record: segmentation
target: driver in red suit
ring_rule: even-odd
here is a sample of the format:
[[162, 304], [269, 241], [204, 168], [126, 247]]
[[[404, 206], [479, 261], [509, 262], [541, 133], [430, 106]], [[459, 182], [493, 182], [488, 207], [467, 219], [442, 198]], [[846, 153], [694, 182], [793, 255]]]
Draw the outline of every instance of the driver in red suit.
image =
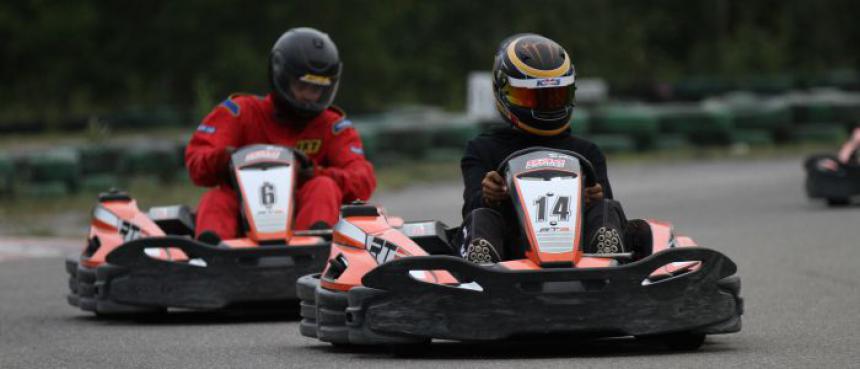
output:
[[310, 168], [302, 171], [295, 196], [296, 203], [295, 226], [297, 230], [330, 228], [338, 219], [341, 204], [357, 200], [368, 200], [375, 188], [376, 182], [372, 165], [365, 159], [359, 134], [341, 110], [331, 105], [336, 93], [341, 70], [341, 64], [336, 47], [326, 34], [310, 28], [295, 28], [284, 33], [273, 46], [269, 61], [271, 92], [266, 96], [232, 95], [206, 116], [192, 137], [185, 153], [185, 161], [193, 182], [199, 186], [214, 187], [203, 195], [200, 201], [195, 228], [198, 236], [203, 232], [212, 231], [223, 240], [240, 237], [238, 196], [229, 183], [229, 157], [238, 147], [254, 144], [272, 144], [291, 147], [304, 152], [313, 164]]

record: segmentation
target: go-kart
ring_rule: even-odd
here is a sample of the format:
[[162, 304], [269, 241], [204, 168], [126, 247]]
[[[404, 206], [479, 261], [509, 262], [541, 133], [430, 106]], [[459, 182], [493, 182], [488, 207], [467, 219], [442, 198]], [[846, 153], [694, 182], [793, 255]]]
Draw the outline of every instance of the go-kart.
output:
[[214, 233], [203, 233], [206, 237], [194, 238], [194, 215], [186, 205], [154, 207], [144, 214], [128, 194], [114, 190], [100, 195], [92, 215], [87, 245], [80, 256], [67, 258], [66, 268], [70, 276], [68, 302], [72, 305], [97, 314], [165, 312], [167, 308], [203, 309], [208, 310], [247, 305], [296, 301], [295, 281], [301, 276], [323, 270], [330, 247], [330, 230], [314, 231], [296, 231], [291, 228], [293, 220], [293, 194], [301, 164], [307, 160], [301, 153], [285, 147], [265, 145], [251, 145], [232, 153], [230, 175], [239, 197], [244, 238], [220, 240]]
[[594, 169], [588, 161], [576, 153], [546, 148], [531, 148], [513, 153], [500, 165], [528, 243], [526, 258], [478, 265], [456, 256], [455, 248], [446, 243], [456, 230], [435, 221], [405, 223], [399, 228], [387, 223], [384, 215], [369, 210], [366, 217], [342, 219], [335, 227], [329, 262], [322, 273], [301, 277], [296, 284], [301, 303], [301, 335], [340, 345], [410, 345], [426, 343], [434, 339], [470, 341], [498, 340], [535, 335], [568, 335], [594, 337], [634, 336], [646, 339], [656, 339], [676, 349], [697, 349], [708, 335], [740, 331], [743, 306], [736, 264], [719, 252], [697, 246], [691, 238], [675, 234], [670, 223], [651, 220], [631, 220], [637, 241], [636, 251], [593, 255], [583, 251], [583, 187], [594, 183]]
[[[805, 187], [808, 197], [812, 199], [824, 199], [828, 205], [835, 206], [846, 205], [850, 203], [852, 198], [860, 195], [860, 161], [854, 160], [848, 163], [840, 162], [836, 156], [827, 154], [818, 154], [807, 158], [804, 164], [806, 175]], [[852, 158], [857, 158], [859, 154], [855, 153]]]

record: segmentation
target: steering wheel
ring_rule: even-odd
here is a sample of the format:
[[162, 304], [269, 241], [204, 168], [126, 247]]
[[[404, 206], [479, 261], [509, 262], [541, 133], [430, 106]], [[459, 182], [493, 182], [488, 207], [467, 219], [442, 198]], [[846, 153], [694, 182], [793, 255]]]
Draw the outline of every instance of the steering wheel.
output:
[[524, 149], [518, 150], [510, 154], [504, 159], [500, 163], [496, 170], [500, 175], [505, 176], [508, 162], [516, 157], [526, 154], [538, 151], [548, 151], [557, 152], [577, 158], [581, 165], [585, 179], [585, 183], [586, 187], [593, 187], [596, 183], [596, 172], [592, 163], [582, 155], [573, 151], [558, 149], [537, 146]]
[[[272, 145], [268, 146], [275, 146], [280, 148], [285, 149], [293, 153], [294, 157], [298, 164], [300, 169], [304, 170], [309, 168], [313, 166], [312, 160], [302, 151], [296, 148], [286, 146]], [[237, 152], [241, 151], [251, 146], [260, 146], [258, 145], [247, 145], [235, 150], [231, 155], [231, 160], [228, 161], [228, 168], [231, 173], [234, 169], [232, 159], [232, 155]]]

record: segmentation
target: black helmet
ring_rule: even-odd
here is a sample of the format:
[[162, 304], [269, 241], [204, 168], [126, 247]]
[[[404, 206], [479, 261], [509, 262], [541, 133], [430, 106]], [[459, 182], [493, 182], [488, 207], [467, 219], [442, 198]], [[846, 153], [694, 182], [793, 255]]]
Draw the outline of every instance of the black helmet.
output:
[[279, 112], [284, 112], [302, 118], [313, 118], [331, 105], [336, 95], [342, 67], [337, 48], [328, 35], [312, 28], [303, 28], [289, 29], [277, 40], [272, 48], [269, 61], [269, 77], [275, 105]]
[[514, 126], [528, 133], [546, 136], [560, 134], [568, 129], [574, 105], [575, 81], [575, 71], [569, 55], [559, 44], [545, 37], [535, 34], [517, 34], [503, 41], [496, 55], [493, 70], [493, 90], [499, 112]]

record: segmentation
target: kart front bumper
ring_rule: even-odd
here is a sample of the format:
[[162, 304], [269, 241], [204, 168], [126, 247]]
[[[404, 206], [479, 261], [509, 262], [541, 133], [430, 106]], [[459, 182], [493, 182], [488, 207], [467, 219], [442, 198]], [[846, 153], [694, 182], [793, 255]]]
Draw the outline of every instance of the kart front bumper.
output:
[[[73, 259], [66, 260], [66, 269], [70, 276], [68, 302], [83, 309], [101, 314], [155, 312], [170, 307], [208, 310], [225, 308], [235, 304], [296, 300], [295, 282], [300, 276], [321, 271], [329, 253], [329, 243], [306, 246], [269, 246], [235, 249], [210, 246], [188, 238], [168, 236], [130, 241], [117, 248], [107, 256], [107, 262], [95, 268], [90, 268]], [[179, 248], [194, 262], [164, 260], [148, 256], [144, 250], [155, 248]]]
[[[562, 333], [603, 337], [654, 335], [681, 332], [704, 334], [730, 333], [740, 331], [743, 300], [739, 295], [740, 283], [734, 262], [716, 251], [700, 248], [678, 248], [667, 250], [627, 265], [609, 268], [579, 269], [547, 269], [536, 271], [513, 271], [500, 268], [479, 266], [454, 257], [438, 256], [405, 258], [384, 264], [367, 274], [363, 280], [364, 285], [345, 292], [327, 290], [318, 285], [318, 278], [307, 276], [298, 281], [303, 308], [302, 334], [335, 343], [371, 344], [414, 343], [434, 338], [461, 340], [496, 340], [521, 335]], [[447, 270], [467, 285], [455, 286], [430, 283], [413, 278], [409, 271]], [[698, 269], [657, 281], [648, 278], [652, 272], [670, 262], [701, 261]]]

